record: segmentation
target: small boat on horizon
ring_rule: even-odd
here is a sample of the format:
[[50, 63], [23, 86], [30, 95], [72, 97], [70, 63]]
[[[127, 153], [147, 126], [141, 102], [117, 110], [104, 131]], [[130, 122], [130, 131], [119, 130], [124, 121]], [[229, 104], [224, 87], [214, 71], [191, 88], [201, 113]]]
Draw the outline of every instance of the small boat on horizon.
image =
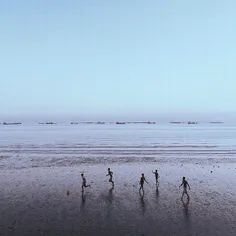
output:
[[198, 124], [198, 122], [193, 122], [189, 121], [188, 124]]
[[[154, 122], [148, 121], [147, 124], [156, 124], [156, 122]], [[146, 122], [145, 121], [145, 123], [146, 123]]]
[[42, 124], [50, 125], [54, 125], [58, 123], [52, 122], [44, 122], [46, 123], [42, 122], [40, 122], [37, 124], [44, 125]]
[[8, 122], [3, 122], [3, 125], [21, 125], [23, 123], [18, 122], [6, 123]]
[[95, 122], [95, 124], [105, 124], [105, 122], [103, 122], [97, 121], [99, 122]]

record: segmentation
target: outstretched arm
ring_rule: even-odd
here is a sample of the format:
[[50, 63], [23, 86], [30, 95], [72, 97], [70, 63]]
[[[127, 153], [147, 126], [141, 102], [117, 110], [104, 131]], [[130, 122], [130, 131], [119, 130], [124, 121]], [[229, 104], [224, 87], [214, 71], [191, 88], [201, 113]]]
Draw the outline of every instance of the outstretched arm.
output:
[[187, 184], [189, 188], [190, 191], [190, 186], [187, 182]]
[[147, 184], [148, 184], [147, 180], [145, 179], [144, 179]]
[[183, 183], [178, 187], [180, 188], [183, 184]]

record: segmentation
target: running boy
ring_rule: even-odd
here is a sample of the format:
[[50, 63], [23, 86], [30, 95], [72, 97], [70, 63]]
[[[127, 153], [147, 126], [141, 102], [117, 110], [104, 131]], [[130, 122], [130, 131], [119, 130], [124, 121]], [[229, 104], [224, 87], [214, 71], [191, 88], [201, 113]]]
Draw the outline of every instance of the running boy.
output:
[[142, 172], [142, 176], [140, 180], [140, 187], [139, 192], [142, 188], [142, 190], [144, 194], [144, 189], [143, 188], [144, 182], [148, 183], [145, 178], [143, 173]]
[[190, 198], [187, 191], [187, 187], [188, 185], [190, 191], [190, 187], [188, 183], [185, 179], [185, 177], [183, 177], [182, 182], [182, 184], [178, 187], [180, 188], [183, 184], [183, 191], [181, 199], [182, 201], [183, 199], [184, 194], [186, 194], [189, 200], [189, 198]]
[[113, 177], [113, 173], [110, 169], [109, 167], [108, 169], [108, 174], [105, 176], [110, 176], [109, 182], [111, 182], [114, 187], [114, 183], [112, 179]]
[[86, 185], [86, 180], [83, 173], [82, 175], [81, 173], [82, 181], [82, 193], [84, 191], [84, 187], [92, 187], [90, 185]]

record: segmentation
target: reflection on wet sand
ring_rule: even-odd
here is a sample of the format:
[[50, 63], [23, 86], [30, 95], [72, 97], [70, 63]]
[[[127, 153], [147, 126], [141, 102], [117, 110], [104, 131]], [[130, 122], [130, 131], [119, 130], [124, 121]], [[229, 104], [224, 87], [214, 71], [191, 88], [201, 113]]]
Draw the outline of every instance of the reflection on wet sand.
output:
[[114, 202], [113, 201], [114, 194], [113, 196], [114, 185], [110, 190], [109, 188], [109, 192], [107, 198], [109, 202], [110, 203]]
[[156, 187], [156, 195], [157, 201], [159, 198], [159, 189], [160, 188]]
[[188, 217], [189, 217], [189, 213], [188, 208], [190, 200], [188, 198], [186, 202], [183, 200], [181, 200], [183, 204], [183, 208], [185, 216]]
[[86, 196], [82, 190], [81, 201], [81, 209], [85, 207], [86, 200]]
[[188, 198], [187, 201], [181, 200], [183, 205], [183, 209], [184, 215], [186, 217], [184, 217], [187, 228], [189, 231], [190, 225], [190, 219], [189, 208], [189, 204], [190, 200]]
[[[165, 174], [159, 187], [155, 188], [156, 183], [150, 180], [150, 185], [145, 185], [145, 195], [140, 190], [140, 196], [138, 192], [139, 186], [135, 178], [140, 174], [140, 166], [132, 165], [122, 165], [123, 175], [117, 175], [115, 189], [108, 185], [105, 176], [103, 181], [104, 172], [100, 165], [88, 167], [88, 173], [97, 173], [91, 175], [90, 179], [102, 180], [98, 183], [94, 184], [92, 189], [86, 189], [83, 194], [80, 187], [74, 180], [78, 174], [78, 168], [71, 167], [63, 169], [57, 168], [51, 170], [45, 169], [38, 169], [6, 171], [2, 173], [1, 184], [4, 193], [0, 197], [1, 218], [0, 229], [1, 235], [55, 235], [59, 236], [70, 235], [111, 235], [116, 236], [125, 235], [134, 236], [143, 234], [147, 235], [184, 236], [191, 235], [206, 236], [229, 236], [234, 235], [236, 228], [234, 202], [235, 189], [233, 183], [235, 171], [230, 171], [219, 168], [211, 181], [210, 165], [204, 169], [200, 168], [191, 171], [196, 168], [194, 163], [183, 167], [179, 167], [175, 165], [163, 165], [161, 169]], [[186, 197], [181, 203], [181, 193], [178, 188], [179, 179], [184, 171], [194, 187], [189, 202]], [[145, 174], [154, 164], [146, 165]], [[70, 193], [67, 197], [65, 185], [70, 189]], [[114, 168], [120, 169], [122, 167], [118, 166]], [[131, 184], [136, 181], [136, 185]]]
[[108, 228], [111, 227], [112, 227], [113, 223], [112, 225], [112, 221], [114, 214], [113, 208], [114, 209], [113, 205], [114, 193], [113, 195], [114, 185], [113, 187], [109, 189], [108, 194], [106, 197], [106, 204], [107, 202], [106, 207], [106, 224]]
[[142, 195], [139, 191], [140, 199], [140, 204], [142, 212], [143, 216], [144, 215], [146, 208], [144, 198], [144, 192]]

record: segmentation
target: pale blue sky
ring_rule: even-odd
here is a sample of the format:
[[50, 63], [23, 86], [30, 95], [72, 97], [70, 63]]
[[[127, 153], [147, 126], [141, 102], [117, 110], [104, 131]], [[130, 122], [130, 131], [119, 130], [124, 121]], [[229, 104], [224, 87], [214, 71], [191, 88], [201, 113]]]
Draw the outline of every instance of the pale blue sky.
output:
[[26, 0], [0, 0], [0, 80], [1, 89], [0, 102], [0, 115], [5, 116], [45, 115], [86, 116], [91, 118], [121, 115], [128, 116], [137, 115], [155, 116], [155, 114], [174, 113], [225, 113], [236, 112], [236, 13], [236, 0], [200, 0], [196, 1], [184, 0], [128, 0], [71, 0], [67, 1], [57, 0], [42, 0], [38, 1]]

